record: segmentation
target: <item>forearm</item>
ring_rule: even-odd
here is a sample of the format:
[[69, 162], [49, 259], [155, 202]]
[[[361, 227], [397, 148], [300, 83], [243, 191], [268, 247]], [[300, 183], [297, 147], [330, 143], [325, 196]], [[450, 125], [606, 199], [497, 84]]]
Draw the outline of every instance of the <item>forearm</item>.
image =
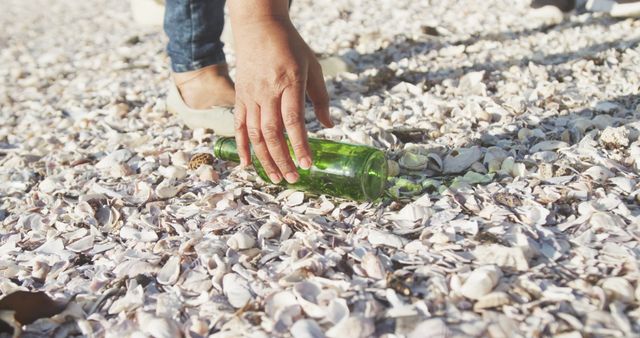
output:
[[289, 4], [289, 0], [232, 0], [227, 2], [232, 26], [234, 29], [242, 25], [261, 22], [261, 21], [282, 20], [289, 20], [288, 8]]

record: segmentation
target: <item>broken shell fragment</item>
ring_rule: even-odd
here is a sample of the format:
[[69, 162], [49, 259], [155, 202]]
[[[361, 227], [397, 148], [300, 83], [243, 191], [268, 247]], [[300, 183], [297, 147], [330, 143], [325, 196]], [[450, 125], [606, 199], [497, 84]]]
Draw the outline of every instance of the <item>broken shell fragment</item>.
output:
[[473, 271], [467, 278], [460, 289], [460, 294], [470, 299], [478, 299], [487, 294], [490, 293], [497, 284], [502, 276], [501, 270], [496, 265], [485, 265], [487, 266], [482, 266]]

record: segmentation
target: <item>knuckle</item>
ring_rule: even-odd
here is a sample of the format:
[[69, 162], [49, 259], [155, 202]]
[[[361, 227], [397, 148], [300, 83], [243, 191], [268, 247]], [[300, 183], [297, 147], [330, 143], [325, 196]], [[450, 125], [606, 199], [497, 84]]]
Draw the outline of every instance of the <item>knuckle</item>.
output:
[[294, 153], [298, 155], [306, 155], [307, 153], [307, 149], [303, 143], [301, 142], [295, 142], [297, 143], [293, 143], [292, 146]]
[[263, 136], [261, 130], [257, 128], [248, 128], [247, 131], [248, 136], [252, 143], [257, 144], [262, 143]]
[[265, 139], [269, 142], [275, 141], [279, 139], [279, 138], [282, 133], [281, 129], [277, 125], [273, 124], [268, 124], [262, 127], [262, 133]]
[[236, 131], [243, 131], [245, 128], [246, 130], [246, 121], [243, 119], [237, 117], [234, 121], [234, 127]]
[[301, 117], [303, 116], [299, 112], [295, 112], [291, 111], [284, 114], [283, 115], [283, 122], [285, 126], [290, 127], [294, 127], [299, 125], [302, 124], [303, 119]]

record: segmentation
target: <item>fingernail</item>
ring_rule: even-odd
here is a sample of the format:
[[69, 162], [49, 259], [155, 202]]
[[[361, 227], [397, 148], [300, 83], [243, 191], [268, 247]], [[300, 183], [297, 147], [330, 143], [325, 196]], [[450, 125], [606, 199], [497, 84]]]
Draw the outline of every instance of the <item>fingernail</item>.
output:
[[288, 172], [290, 173], [285, 174], [285, 179], [286, 177], [287, 182], [291, 183], [295, 183], [299, 177], [297, 173], [293, 172]]
[[281, 179], [280, 175], [274, 173], [270, 173], [272, 174], [269, 174], [270, 180], [273, 182], [271, 183], [277, 184], [281, 182], [282, 178]]
[[304, 157], [299, 160], [301, 168], [306, 169], [307, 169], [311, 168], [312, 164], [311, 160], [309, 158], [305, 157]]

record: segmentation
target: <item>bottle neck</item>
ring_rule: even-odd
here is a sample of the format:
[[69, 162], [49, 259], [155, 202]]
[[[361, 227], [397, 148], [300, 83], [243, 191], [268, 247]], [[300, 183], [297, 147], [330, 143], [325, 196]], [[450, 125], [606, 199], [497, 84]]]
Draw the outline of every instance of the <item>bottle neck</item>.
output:
[[233, 162], [240, 163], [240, 160], [237, 148], [237, 145], [234, 137], [222, 137], [215, 142], [214, 149], [214, 153], [215, 157], [225, 161], [229, 161]]

